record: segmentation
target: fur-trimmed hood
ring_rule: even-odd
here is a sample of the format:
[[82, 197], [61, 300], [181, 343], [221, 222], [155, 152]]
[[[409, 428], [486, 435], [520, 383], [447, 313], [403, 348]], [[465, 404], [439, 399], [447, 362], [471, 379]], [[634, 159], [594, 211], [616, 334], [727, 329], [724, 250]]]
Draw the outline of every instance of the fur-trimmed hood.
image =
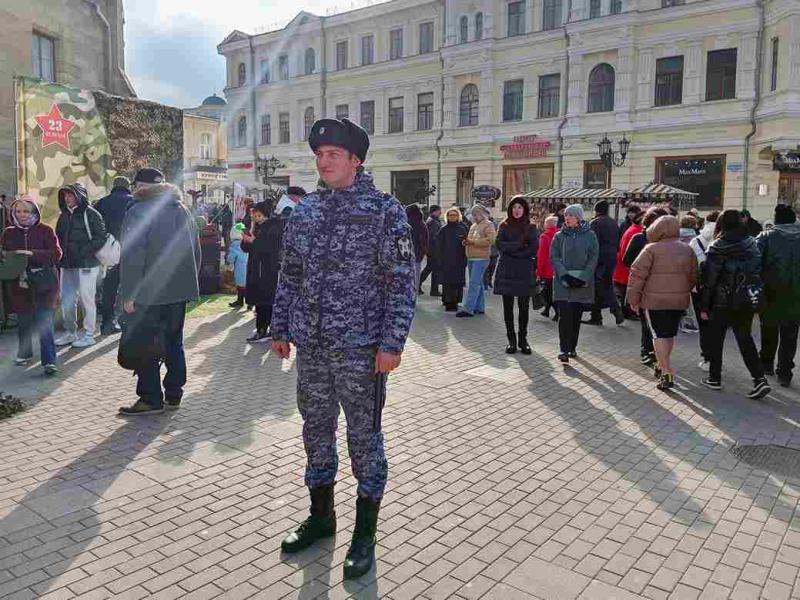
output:
[[175, 202], [173, 203], [183, 204], [180, 190], [175, 185], [168, 183], [161, 183], [159, 184], [153, 184], [137, 188], [134, 194], [134, 199], [138, 202], [144, 202], [155, 201], [168, 203]]

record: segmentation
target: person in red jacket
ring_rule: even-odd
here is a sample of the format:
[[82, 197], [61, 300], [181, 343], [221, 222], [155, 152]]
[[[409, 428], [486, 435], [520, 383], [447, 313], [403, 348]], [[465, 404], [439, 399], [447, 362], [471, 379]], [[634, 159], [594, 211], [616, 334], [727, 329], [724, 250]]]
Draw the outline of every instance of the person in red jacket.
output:
[[553, 282], [554, 272], [550, 257], [550, 249], [553, 238], [558, 230], [558, 217], [554, 215], [546, 218], [544, 222], [544, 231], [540, 237], [537, 253], [536, 276], [539, 279], [542, 286], [542, 293], [545, 303], [544, 309], [541, 311], [542, 316], [549, 317], [550, 308], [552, 307], [554, 311], [553, 321], [558, 321], [558, 310], [553, 304]]
[[62, 257], [62, 251], [53, 228], [41, 222], [41, 216], [33, 196], [26, 194], [11, 204], [12, 226], [5, 229], [0, 237], [0, 246], [4, 251], [22, 254], [28, 257], [27, 268], [18, 279], [11, 282], [10, 289], [11, 306], [18, 318], [18, 335], [19, 345], [15, 365], [26, 366], [33, 358], [32, 337], [35, 332], [39, 333], [42, 366], [47, 376], [57, 373], [53, 318], [58, 302], [59, 280], [57, 266]]
[[[618, 297], [625, 298], [626, 290], [628, 285], [630, 273], [630, 268], [623, 262], [623, 258], [632, 238], [637, 234], [643, 232], [644, 228], [642, 222], [643, 213], [640, 211], [632, 213], [629, 209], [628, 217], [632, 222], [625, 230], [621, 237], [618, 250], [615, 269], [613, 275], [613, 279]], [[624, 301], [621, 302], [624, 314], [626, 318], [636, 320], [637, 316]]]

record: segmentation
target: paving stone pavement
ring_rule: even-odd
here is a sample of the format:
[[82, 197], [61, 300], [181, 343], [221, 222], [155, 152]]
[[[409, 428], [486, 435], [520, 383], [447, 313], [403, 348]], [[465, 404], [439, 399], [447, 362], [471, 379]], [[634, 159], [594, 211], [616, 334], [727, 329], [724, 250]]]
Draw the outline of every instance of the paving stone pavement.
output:
[[733, 443], [773, 443], [800, 448], [800, 410], [797, 389], [778, 389], [762, 403], [746, 401], [749, 381], [734, 347], [727, 351], [723, 393], [700, 389], [694, 336], [681, 335], [677, 352], [678, 391], [668, 394], [657, 391], [650, 372], [638, 365], [638, 326], [583, 328], [579, 359], [566, 368], [556, 361], [556, 325], [535, 314], [530, 327], [533, 356], [506, 356], [501, 307], [492, 297], [487, 317], [455, 320], [428, 296], [422, 298], [402, 369], [392, 377], [384, 420], [391, 477], [381, 515], [377, 571], [356, 582], [342, 582], [341, 567], [353, 525], [355, 484], [340, 435], [342, 466], [336, 496], [340, 530], [336, 538], [293, 557], [280, 556], [279, 540], [307, 511], [300, 418], [295, 405], [293, 364], [273, 358], [266, 347], [243, 344], [253, 324], [244, 312], [188, 321], [186, 338], [190, 377], [184, 404], [177, 412], [126, 421], [115, 416], [117, 407], [133, 400], [134, 380], [115, 365], [115, 339], [85, 350], [62, 352], [63, 373], [55, 380], [9, 366], [12, 336], [0, 336], [0, 389], [24, 397], [30, 409], [0, 424], [0, 598], [186, 598], [533, 599], [800, 598], [800, 481], [777, 477], [741, 463], [727, 451]]

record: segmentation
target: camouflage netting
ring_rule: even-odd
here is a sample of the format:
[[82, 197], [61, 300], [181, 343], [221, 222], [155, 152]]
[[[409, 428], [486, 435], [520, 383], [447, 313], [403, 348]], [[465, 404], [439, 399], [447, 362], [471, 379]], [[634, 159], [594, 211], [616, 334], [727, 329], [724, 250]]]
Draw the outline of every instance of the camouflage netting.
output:
[[12, 416], [14, 414], [23, 411], [25, 408], [24, 404], [19, 399], [7, 394], [0, 393], [0, 419]]
[[132, 177], [139, 168], [146, 166], [152, 166], [161, 170], [170, 182], [180, 182], [183, 158], [183, 123], [181, 110], [152, 102], [115, 96], [98, 91], [93, 92], [97, 110], [104, 122], [111, 149], [114, 169], [120, 174]]

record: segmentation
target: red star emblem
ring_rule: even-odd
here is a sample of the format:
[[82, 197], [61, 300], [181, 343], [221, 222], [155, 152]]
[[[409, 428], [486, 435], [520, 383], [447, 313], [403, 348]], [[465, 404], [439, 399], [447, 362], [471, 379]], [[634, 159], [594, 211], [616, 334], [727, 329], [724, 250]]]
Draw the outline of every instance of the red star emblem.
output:
[[53, 144], [59, 145], [67, 151], [71, 150], [69, 138], [69, 134], [72, 129], [76, 127], [76, 123], [63, 117], [57, 105], [54, 102], [48, 114], [38, 115], [35, 119], [42, 131], [42, 146], [43, 148]]

